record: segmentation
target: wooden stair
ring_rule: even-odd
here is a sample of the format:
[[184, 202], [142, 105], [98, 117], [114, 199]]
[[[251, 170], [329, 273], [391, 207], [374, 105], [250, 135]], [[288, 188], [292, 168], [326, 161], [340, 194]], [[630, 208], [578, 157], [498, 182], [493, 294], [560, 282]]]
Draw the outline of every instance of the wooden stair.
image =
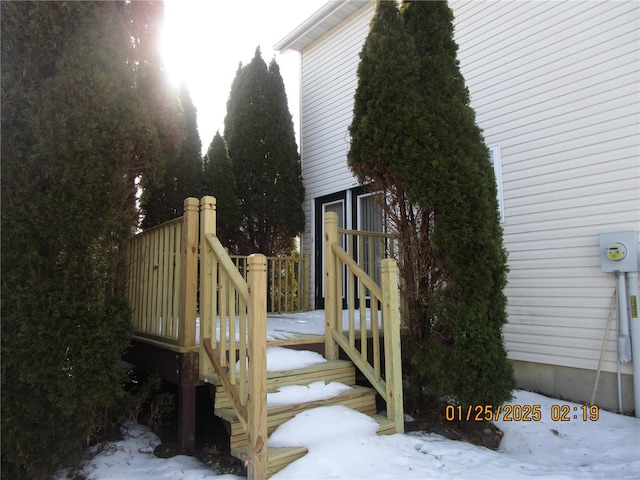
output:
[[[329, 399], [311, 401], [299, 404], [271, 406], [267, 408], [267, 430], [270, 435], [279, 426], [292, 418], [297, 414], [306, 410], [322, 406], [343, 405], [373, 417], [380, 425], [378, 434], [395, 434], [395, 427], [392, 421], [376, 413], [376, 391], [371, 388], [355, 385], [355, 367], [352, 362], [343, 360], [334, 360], [297, 370], [274, 372], [267, 372], [267, 391], [271, 393], [284, 386], [298, 385], [305, 386], [317, 381], [332, 382], [340, 382], [353, 388]], [[214, 379], [216, 389], [214, 405], [214, 414], [223, 420], [230, 437], [230, 446], [232, 455], [244, 461], [247, 456], [248, 436], [231, 405], [230, 398], [221, 383]], [[306, 448], [268, 448], [268, 476], [270, 476], [306, 454]]]

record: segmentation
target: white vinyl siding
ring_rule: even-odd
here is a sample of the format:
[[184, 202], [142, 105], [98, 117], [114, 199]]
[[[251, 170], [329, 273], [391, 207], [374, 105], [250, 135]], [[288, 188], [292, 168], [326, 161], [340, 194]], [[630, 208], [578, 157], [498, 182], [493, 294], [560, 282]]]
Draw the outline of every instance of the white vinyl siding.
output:
[[357, 84], [357, 69], [361, 48], [368, 33], [369, 21], [373, 5], [367, 5], [356, 12], [349, 18], [302, 51], [301, 64], [302, 87], [301, 102], [301, 140], [303, 155], [303, 177], [308, 198], [314, 198], [320, 195], [352, 187], [356, 182], [347, 165], [347, 155], [350, 141], [347, 129], [351, 123], [353, 106], [353, 98]]
[[[509, 256], [509, 283], [507, 288], [509, 323], [505, 328], [505, 339], [511, 359], [589, 369], [596, 369], [615, 283], [613, 275], [601, 273], [598, 246], [600, 232], [640, 229], [640, 181], [639, 36], [640, 4], [632, 1], [612, 2], [479, 2], [453, 1], [460, 66], [470, 92], [473, 106], [488, 144], [500, 144], [504, 203], [504, 237]], [[603, 370], [616, 371], [615, 331], [610, 333]], [[630, 373], [629, 365], [623, 365], [623, 373]]]
[[[347, 155], [350, 143], [348, 131], [352, 118], [353, 98], [357, 85], [357, 70], [359, 55], [369, 30], [369, 22], [375, 7], [374, 3], [366, 5], [310, 45], [304, 48], [301, 53], [301, 137], [302, 171], [305, 187], [305, 199], [304, 206], [306, 221], [302, 244], [303, 252], [314, 252], [314, 222], [313, 199], [329, 194], [349, 189], [359, 184], [347, 166]], [[311, 292], [315, 287], [314, 274], [312, 277]], [[313, 268], [323, 268], [314, 262]]]
[[[596, 370], [615, 283], [613, 275], [600, 272], [599, 233], [640, 229], [640, 27], [640, 4], [636, 1], [450, 1], [455, 19], [458, 58], [478, 121], [488, 146], [499, 146], [502, 192], [502, 212], [505, 246], [509, 255], [509, 282], [507, 289], [509, 322], [504, 331], [509, 357], [516, 360]], [[346, 164], [359, 53], [367, 33], [376, 2], [369, 3], [302, 50], [301, 143], [306, 196], [307, 232], [312, 232], [312, 198], [351, 188], [356, 182]], [[616, 371], [615, 331], [610, 333], [603, 370]], [[304, 251], [313, 251], [312, 235], [305, 235]], [[623, 373], [630, 373], [629, 365], [623, 365]]]

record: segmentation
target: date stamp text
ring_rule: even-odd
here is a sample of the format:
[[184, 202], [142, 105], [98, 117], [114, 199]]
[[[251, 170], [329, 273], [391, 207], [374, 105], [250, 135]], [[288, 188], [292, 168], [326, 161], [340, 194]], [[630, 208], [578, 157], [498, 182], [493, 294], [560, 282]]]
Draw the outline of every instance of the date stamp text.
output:
[[599, 407], [595, 405], [580, 405], [556, 404], [552, 405], [549, 411], [543, 414], [542, 405], [516, 405], [508, 404], [503, 406], [482, 405], [459, 406], [447, 405], [445, 411], [445, 417], [447, 421], [495, 421], [500, 420], [504, 421], [529, 422], [536, 422], [544, 420], [543, 416], [548, 413], [550, 421], [566, 422], [575, 421], [594, 422], [599, 419]]

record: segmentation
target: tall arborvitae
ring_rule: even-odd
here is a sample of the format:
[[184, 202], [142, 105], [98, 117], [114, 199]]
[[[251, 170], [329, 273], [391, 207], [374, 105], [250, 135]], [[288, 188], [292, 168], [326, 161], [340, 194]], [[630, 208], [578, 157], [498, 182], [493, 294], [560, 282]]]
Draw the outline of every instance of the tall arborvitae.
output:
[[182, 84], [179, 98], [184, 120], [183, 139], [175, 156], [167, 159], [163, 174], [157, 177], [155, 181], [148, 182], [148, 186], [143, 192], [141, 204], [145, 216], [142, 224], [143, 228], [148, 228], [183, 215], [184, 198], [191, 197], [201, 198], [203, 191], [203, 177], [202, 146], [197, 127], [197, 112], [189, 94], [186, 84]]
[[382, 1], [377, 4], [376, 12], [371, 24], [369, 33], [360, 55], [361, 61], [358, 67], [359, 81], [354, 100], [354, 118], [350, 128], [351, 140], [348, 163], [361, 182], [374, 190], [404, 189], [406, 184], [413, 178], [416, 158], [416, 137], [420, 131], [420, 113], [416, 108], [418, 98], [415, 89], [417, 66], [413, 41], [403, 30], [396, 2]]
[[226, 143], [221, 134], [217, 131], [204, 158], [204, 194], [216, 196], [216, 211], [217, 235], [220, 239], [221, 243], [233, 253], [238, 253], [238, 228], [240, 221], [240, 216], [236, 196], [236, 182]]
[[[121, 403], [123, 392], [120, 354], [129, 342], [130, 313], [122, 281], [124, 268], [123, 245], [136, 223], [135, 210], [136, 179], [150, 173], [151, 161], [164, 155], [149, 97], [140, 94], [134, 65], [140, 65], [141, 52], [136, 47], [130, 5], [123, 2], [1, 2], [2, 125], [2, 173], [1, 184], [2, 274], [1, 336], [2, 346], [2, 478], [49, 478], [54, 470], [81, 452], [82, 447], [107, 425], [105, 412]], [[153, 29], [152, 18], [146, 17], [145, 29]], [[174, 138], [167, 127], [165, 139]]]
[[506, 261], [497, 207], [495, 180], [481, 132], [477, 126], [456, 57], [457, 47], [453, 39], [453, 17], [446, 2], [406, 2], [399, 17], [394, 2], [378, 2], [378, 9], [362, 53], [352, 128], [352, 145], [349, 157], [350, 165], [361, 180], [386, 193], [386, 215], [400, 239], [400, 267], [403, 278], [402, 292], [408, 308], [406, 322], [409, 329], [404, 350], [408, 377], [413, 388], [404, 397], [416, 402], [425, 390], [434, 396], [447, 395], [464, 404], [500, 404], [509, 398], [515, 385], [512, 367], [507, 359], [501, 330], [506, 321], [506, 304], [503, 290], [506, 280]]
[[[155, 1], [135, 1], [127, 4], [127, 14], [130, 27], [131, 45], [129, 67], [134, 77], [135, 89], [146, 105], [155, 127], [151, 133], [158, 143], [160, 150], [139, 153], [144, 159], [150, 156], [156, 168], [137, 177], [135, 191], [137, 196], [140, 188], [146, 190], [148, 186], [157, 184], [166, 166], [177, 154], [185, 138], [185, 120], [179, 92], [169, 78], [166, 72], [159, 45], [164, 9], [163, 3]], [[137, 213], [145, 213], [138, 208]]]
[[246, 66], [240, 66], [231, 88], [225, 121], [225, 135], [237, 183], [237, 193], [241, 217], [239, 250], [243, 253], [259, 252], [270, 255], [292, 252], [294, 238], [304, 228], [304, 216], [302, 208], [303, 194], [300, 164], [291, 116], [288, 110], [284, 86], [277, 65], [274, 60], [268, 70], [258, 48], [252, 61]]
[[420, 152], [422, 165], [430, 165], [416, 183], [415, 198], [419, 205], [433, 214], [432, 257], [437, 260], [431, 270], [441, 272], [438, 276], [437, 315], [429, 317], [431, 334], [426, 348], [416, 360], [416, 365], [425, 379], [430, 378], [434, 371], [446, 372], [431, 381], [432, 389], [451, 392], [465, 404], [498, 404], [509, 399], [515, 383], [512, 365], [507, 359], [502, 330], [507, 321], [505, 296], [503, 291], [506, 284], [507, 260], [503, 244], [496, 190], [496, 180], [482, 133], [476, 123], [475, 116], [457, 59], [457, 46], [454, 39], [453, 14], [446, 2], [405, 2], [402, 12], [407, 31], [414, 39], [419, 62], [417, 89], [420, 95], [427, 131], [431, 132], [434, 140], [424, 142]]

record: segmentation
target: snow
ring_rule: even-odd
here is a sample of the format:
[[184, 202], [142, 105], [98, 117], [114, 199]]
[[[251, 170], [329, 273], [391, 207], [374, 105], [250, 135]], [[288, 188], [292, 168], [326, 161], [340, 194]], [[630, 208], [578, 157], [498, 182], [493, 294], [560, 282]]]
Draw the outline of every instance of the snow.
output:
[[[148, 429], [127, 420], [121, 428], [125, 440], [106, 444], [101, 452], [85, 464], [82, 470], [87, 479], [104, 480], [108, 479], [117, 480], [191, 480], [213, 478], [217, 480], [235, 480], [240, 477], [219, 475], [194, 458], [182, 455], [167, 459], [160, 459], [154, 456], [153, 452], [155, 447], [160, 444], [160, 439]], [[59, 476], [58, 480], [66, 479], [66, 476]]]
[[[581, 417], [564, 422], [551, 420], [552, 409], [559, 405], [581, 408], [578, 404], [548, 398], [538, 394], [517, 390], [510, 405], [540, 405], [541, 421], [495, 421], [496, 426], [505, 433], [498, 452], [448, 439], [435, 434], [417, 433], [376, 436], [377, 425], [370, 417], [342, 406], [321, 407], [301, 413], [278, 428], [271, 436], [268, 446], [306, 446], [309, 453], [273, 476], [274, 480], [293, 479], [473, 479], [638, 479], [640, 474], [640, 419], [616, 414], [600, 410], [597, 421], [583, 421]], [[153, 456], [153, 450], [160, 442], [159, 438], [144, 428], [130, 422], [123, 425], [124, 440], [106, 444], [100, 453], [84, 464], [81, 473], [89, 480], [187, 480], [204, 479], [237, 480], [242, 477], [218, 474], [191, 457], [184, 456], [162, 459]], [[297, 393], [282, 388], [282, 398]], [[321, 391], [323, 387], [319, 382], [309, 389]], [[329, 384], [323, 388], [331, 390], [336, 386]]]
[[270, 406], [277, 406], [304, 403], [319, 400], [329, 399], [339, 395], [344, 392], [353, 388], [339, 382], [332, 382], [327, 384], [323, 381], [318, 381], [312, 383], [307, 386], [303, 386], [297, 385], [280, 387], [276, 393], [267, 393], [267, 404]]
[[[278, 428], [269, 439], [268, 446], [303, 446], [309, 450], [306, 455], [273, 476], [274, 480], [339, 479], [492, 479], [640, 479], [640, 419], [600, 410], [597, 420], [582, 420], [582, 405], [550, 398], [518, 389], [511, 404], [514, 408], [538, 405], [539, 421], [506, 421], [503, 414], [493, 423], [505, 433], [500, 448], [496, 451], [448, 439], [439, 435], [418, 432], [380, 436], [376, 435], [377, 423], [369, 417], [344, 406], [326, 406], [302, 412]], [[135, 423], [127, 422], [122, 427], [124, 440], [103, 445], [102, 450], [84, 464], [80, 473], [88, 480], [187, 480], [204, 479], [237, 480], [243, 477], [220, 474], [191, 457], [181, 456], [165, 459], [154, 457], [153, 450], [161, 441], [156, 435]], [[324, 311], [292, 315], [268, 316], [268, 336], [273, 339], [286, 339], [301, 335], [324, 335]], [[319, 381], [306, 386], [284, 386], [268, 395], [268, 404], [274, 406], [330, 398], [352, 388], [340, 383]], [[267, 350], [268, 371], [286, 371], [324, 363], [325, 359], [317, 353], [270, 346]], [[561, 408], [569, 408], [568, 421], [552, 420]], [[63, 471], [57, 480], [67, 478]]]
[[342, 406], [323, 407], [300, 414], [274, 431], [269, 441], [269, 446], [305, 446], [310, 450], [308, 454], [273, 477], [279, 479], [323, 478], [420, 479], [539, 478], [567, 479], [618, 478], [636, 478], [640, 471], [640, 420], [607, 412], [600, 411], [598, 422], [571, 421], [567, 422], [551, 421], [551, 406], [560, 404], [574, 406], [580, 410], [580, 405], [550, 399], [530, 392], [516, 391], [513, 405], [540, 405], [541, 418], [539, 422], [496, 421], [496, 426], [505, 432], [501, 447], [497, 452], [468, 444], [449, 440], [434, 434], [414, 433], [406, 435], [379, 436], [375, 434], [377, 424], [369, 417]]
[[300, 369], [328, 362], [323, 356], [315, 352], [309, 351], [288, 349], [283, 347], [269, 347], [267, 350], [267, 372], [276, 372]]
[[[316, 311], [281, 314], [277, 314], [269, 313], [267, 319], [267, 341], [289, 340], [302, 336], [314, 335], [321, 336], [325, 336], [325, 314], [324, 310], [314, 310]], [[343, 310], [342, 321], [343, 319], [343, 330], [347, 331], [349, 327], [348, 310]], [[354, 310], [354, 323], [356, 330], [360, 329], [360, 310]], [[366, 308], [365, 316], [367, 330], [371, 328], [371, 310]], [[196, 342], [199, 343], [200, 322], [200, 318], [196, 317]], [[236, 341], [239, 341], [239, 317], [236, 317], [235, 332]], [[220, 321], [218, 317], [216, 328], [216, 338], [220, 338]], [[380, 327], [380, 318], [378, 318], [378, 323]], [[229, 334], [227, 330], [227, 339]]]

